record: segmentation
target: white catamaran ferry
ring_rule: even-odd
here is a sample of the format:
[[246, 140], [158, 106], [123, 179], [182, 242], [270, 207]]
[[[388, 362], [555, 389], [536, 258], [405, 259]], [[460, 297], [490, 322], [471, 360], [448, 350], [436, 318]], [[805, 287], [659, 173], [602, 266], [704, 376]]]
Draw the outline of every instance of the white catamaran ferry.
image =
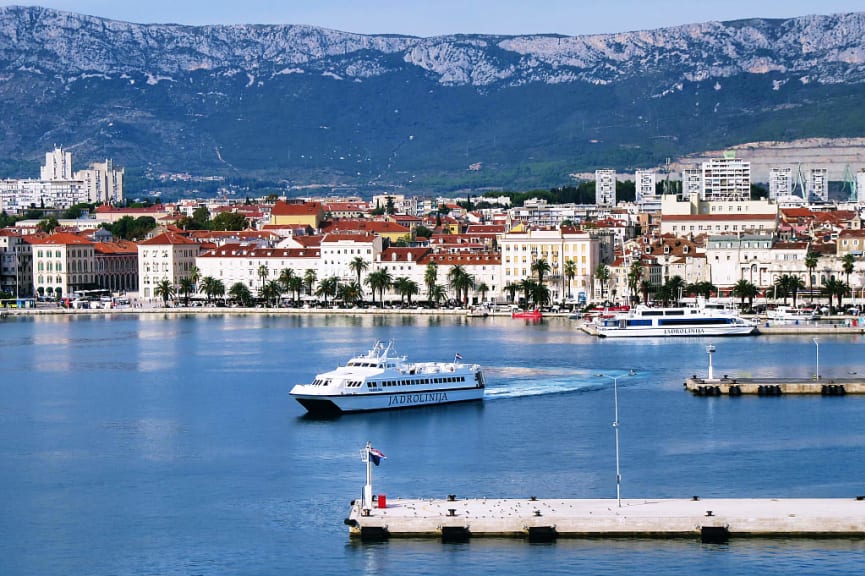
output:
[[334, 370], [317, 375], [311, 384], [299, 384], [293, 387], [290, 394], [312, 414], [333, 414], [431, 405], [479, 400], [483, 399], [485, 382], [480, 366], [460, 363], [461, 355], [456, 354], [453, 362], [429, 362], [413, 363], [407, 362], [406, 357], [396, 355], [392, 341], [386, 344], [379, 341], [368, 352], [350, 359], [347, 364]]
[[611, 318], [601, 320], [597, 328], [597, 336], [602, 337], [647, 337], [670, 336], [713, 336], [746, 335], [751, 334], [756, 328], [755, 324], [738, 316], [737, 311], [702, 303], [695, 307], [653, 308], [641, 305], [627, 312], [621, 313]]

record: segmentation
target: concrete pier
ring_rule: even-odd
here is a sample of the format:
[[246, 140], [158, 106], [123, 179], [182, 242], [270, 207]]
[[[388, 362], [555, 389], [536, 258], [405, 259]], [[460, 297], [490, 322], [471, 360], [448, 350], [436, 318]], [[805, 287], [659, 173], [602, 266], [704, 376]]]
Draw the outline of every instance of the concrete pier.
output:
[[849, 394], [865, 394], [865, 378], [826, 378], [822, 377], [818, 380], [812, 379], [778, 378], [699, 378], [695, 376], [685, 380], [683, 385], [686, 390], [697, 396], [738, 396], [742, 395], [779, 396], [784, 394], [835, 396], [843, 396]]
[[511, 537], [537, 541], [551, 541], [557, 538], [686, 537], [699, 538], [705, 541], [724, 541], [732, 537], [865, 537], [865, 497], [842, 499], [639, 499], [623, 499], [619, 507], [616, 499], [458, 499], [450, 495], [447, 499], [386, 499], [386, 507], [364, 509], [360, 501], [353, 501], [349, 517], [345, 521], [351, 536], [367, 540], [409, 537], [425, 537], [457, 541], [488, 537]]

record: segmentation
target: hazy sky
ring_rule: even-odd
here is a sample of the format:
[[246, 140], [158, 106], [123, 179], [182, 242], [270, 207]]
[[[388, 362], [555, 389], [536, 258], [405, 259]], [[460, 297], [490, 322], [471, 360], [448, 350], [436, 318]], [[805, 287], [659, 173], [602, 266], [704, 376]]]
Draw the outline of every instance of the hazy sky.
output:
[[44, 0], [37, 2], [0, 0], [0, 6], [33, 4], [113, 19], [143, 23], [218, 24], [256, 23], [265, 24], [307, 24], [351, 32], [370, 34], [387, 33], [426, 36], [459, 33], [517, 34], [554, 33], [569, 35], [604, 33], [654, 28], [713, 20], [730, 20], [754, 17], [784, 17], [845, 12], [865, 11], [865, 2], [860, 0], [643, 0], [296, 0]]

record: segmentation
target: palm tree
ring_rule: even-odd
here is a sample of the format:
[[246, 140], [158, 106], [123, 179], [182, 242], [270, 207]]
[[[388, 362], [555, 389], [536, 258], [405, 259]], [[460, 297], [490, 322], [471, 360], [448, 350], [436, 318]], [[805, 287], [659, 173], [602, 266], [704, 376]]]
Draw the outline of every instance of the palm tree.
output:
[[[475, 284], [474, 277], [470, 274], [460, 265], [454, 265], [448, 273], [448, 278], [450, 286], [456, 293], [456, 298], [465, 306], [468, 300], [469, 290], [474, 288]], [[465, 294], [464, 299], [462, 294]]]
[[650, 280], [641, 280], [639, 288], [643, 298], [643, 303], [648, 303], [649, 295], [654, 289], [654, 287]]
[[517, 283], [509, 282], [504, 286], [504, 290], [509, 294], [511, 304], [513, 304], [515, 300], [516, 291], [520, 290], [520, 287]]
[[435, 262], [430, 262], [425, 269], [424, 277], [424, 281], [427, 291], [427, 297], [429, 301], [433, 301], [432, 294], [434, 288], [435, 288], [437, 281], [438, 267]]
[[282, 293], [283, 287], [282, 283], [278, 280], [273, 280], [266, 282], [260, 291], [260, 297], [265, 301], [265, 305], [270, 306], [276, 306]]
[[675, 298], [675, 296], [672, 291], [670, 283], [665, 283], [655, 291], [655, 299], [661, 301], [663, 307], [667, 307], [671, 301]]
[[776, 299], [779, 296], [783, 298], [783, 304], [787, 305], [787, 299], [790, 294], [790, 286], [791, 282], [790, 280], [791, 276], [788, 274], [783, 274], [775, 278], [774, 284], [775, 294]]
[[193, 265], [189, 268], [188, 277], [192, 281], [193, 287], [192, 291], [194, 294], [197, 290], [199, 281], [201, 280], [201, 271], [197, 266]]
[[300, 300], [300, 296], [304, 286], [304, 282], [302, 278], [296, 275], [291, 278], [286, 287], [288, 292], [295, 294], [296, 300]]
[[538, 284], [543, 285], [544, 275], [551, 271], [551, 267], [549, 263], [544, 259], [542, 258], [537, 260], [532, 263], [531, 268], [532, 272], [537, 274], [538, 278]]
[[798, 276], [794, 275], [790, 275], [788, 290], [789, 290], [792, 296], [793, 300], [793, 304], [794, 308], [797, 304], [798, 291], [805, 288], [805, 284], [803, 279]]
[[345, 284], [340, 285], [338, 291], [338, 296], [347, 305], [354, 305], [358, 300], [362, 298], [363, 293], [361, 285], [358, 282], [352, 281]]
[[821, 254], [809, 250], [806, 255], [804, 259], [804, 264], [808, 271], [809, 281], [809, 293], [813, 294], [813, 274], [818, 264], [818, 260]]
[[441, 302], [447, 298], [447, 290], [445, 286], [439, 284], [435, 284], [432, 288], [429, 293], [430, 302], [436, 306], [440, 306]]
[[419, 293], [419, 288], [416, 282], [407, 277], [399, 277], [394, 280], [393, 285], [394, 289], [401, 296], [401, 303], [403, 302], [403, 298], [408, 297], [408, 304], [411, 305], [411, 296]]
[[174, 296], [176, 292], [174, 285], [168, 279], [163, 279], [157, 283], [154, 289], [154, 296], [161, 297], [163, 301], [163, 306], [167, 307], [168, 300]]
[[842, 257], [842, 268], [846, 276], [846, 282], [849, 286], [850, 274], [854, 271], [855, 265], [855, 258], [852, 254], [848, 253]]
[[595, 278], [600, 282], [601, 290], [601, 300], [603, 301], [605, 298], [605, 293], [606, 283], [610, 278], [610, 271], [608, 267], [604, 264], [599, 264], [595, 271]]
[[290, 284], [293, 278], [297, 277], [296, 276], [292, 268], [283, 268], [279, 274], [278, 280], [282, 286], [283, 292], [288, 292]]
[[568, 280], [568, 298], [572, 298], [571, 285], [573, 279], [576, 275], [578, 269], [576, 263], [571, 259], [567, 259], [564, 264], [564, 268], [563, 270], [564, 274]]
[[544, 306], [549, 304], [550, 298], [550, 293], [549, 288], [542, 284], [538, 283], [532, 288], [532, 299], [536, 306]]
[[757, 296], [758, 290], [757, 286], [746, 279], [739, 279], [734, 286], [731, 292], [733, 296], [741, 297], [741, 307], [744, 307], [745, 299], [749, 301], [748, 307], [753, 308], [753, 298]]
[[261, 290], [263, 290], [267, 278], [269, 274], [269, 270], [266, 264], [260, 264], [257, 270], [257, 274], [261, 281]]
[[314, 284], [317, 282], [317, 274], [315, 269], [306, 269], [303, 277], [303, 281], [307, 295], [312, 295], [313, 291], [312, 289]]
[[348, 265], [350, 270], [356, 274], [357, 278], [357, 283], [361, 285], [361, 274], [369, 268], [369, 263], [359, 256], [356, 256]]
[[201, 279], [200, 291], [204, 293], [208, 302], [209, 304], [217, 293], [217, 288], [216, 283], [220, 281], [211, 276], [207, 276]]
[[520, 288], [523, 292], [524, 298], [527, 308], [530, 303], [534, 301], [534, 297], [537, 291], [538, 283], [531, 278], [526, 278], [519, 283]]
[[316, 290], [315, 295], [324, 299], [325, 305], [328, 303], [328, 297], [335, 297], [338, 291], [339, 285], [339, 278], [335, 276], [331, 276], [323, 279], [319, 284]]
[[685, 288], [685, 292], [690, 295], [701, 296], [708, 299], [713, 292], [717, 292], [717, 287], [708, 281], [702, 281], [691, 284], [688, 284]]
[[844, 282], [834, 278], [830, 278], [824, 282], [823, 289], [823, 293], [828, 297], [830, 308], [832, 305], [832, 300], [833, 296], [837, 296], [838, 302], [838, 309], [842, 308], [842, 298], [849, 294], [850, 289], [848, 285]]
[[241, 307], [250, 307], [252, 302], [252, 294], [249, 288], [242, 282], [237, 282], [229, 288], [228, 295], [234, 300], [238, 302]]
[[179, 281], [179, 292], [183, 295], [184, 299], [184, 306], [188, 307], [189, 303], [189, 295], [195, 292], [195, 285], [192, 279], [188, 277], [182, 277]]
[[639, 283], [642, 278], [642, 262], [638, 259], [633, 261], [629, 268], [627, 276], [627, 281], [631, 305], [638, 297], [637, 292]]
[[673, 297], [670, 299], [678, 302], [685, 289], [686, 283], [680, 276], [675, 275], [667, 279], [665, 283], [669, 290], [669, 294]]
[[481, 300], [484, 301], [486, 300], [486, 293], [490, 290], [488, 285], [486, 283], [482, 282], [476, 287], [477, 292], [481, 294]]
[[375, 294], [377, 290], [379, 292], [381, 305], [383, 308], [383, 293], [392, 285], [393, 281], [391, 276], [387, 269], [379, 269], [367, 275], [365, 282], [369, 285], [372, 292], [373, 304], [375, 304]]

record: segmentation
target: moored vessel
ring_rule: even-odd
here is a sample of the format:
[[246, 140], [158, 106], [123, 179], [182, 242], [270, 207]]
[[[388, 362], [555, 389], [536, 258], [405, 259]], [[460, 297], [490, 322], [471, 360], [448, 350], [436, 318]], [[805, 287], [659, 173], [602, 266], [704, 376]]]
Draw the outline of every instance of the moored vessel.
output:
[[462, 356], [456, 353], [453, 362], [408, 362], [405, 356], [397, 355], [392, 341], [387, 344], [378, 340], [369, 351], [351, 358], [345, 365], [318, 375], [308, 384], [299, 384], [293, 387], [290, 394], [312, 414], [333, 414], [402, 408], [482, 400], [485, 383], [482, 370], [477, 364], [461, 364]]
[[697, 307], [686, 307], [655, 308], [642, 305], [608, 319], [603, 319], [597, 324], [596, 333], [600, 337], [717, 336], [748, 335], [755, 331], [756, 325], [748, 320], [741, 318], [735, 310], [707, 306], [701, 301]]

